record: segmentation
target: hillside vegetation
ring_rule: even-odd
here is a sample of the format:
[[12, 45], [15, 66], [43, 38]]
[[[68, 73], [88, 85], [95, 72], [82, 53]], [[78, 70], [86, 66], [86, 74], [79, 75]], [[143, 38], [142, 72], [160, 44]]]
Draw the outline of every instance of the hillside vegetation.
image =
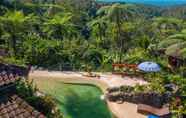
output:
[[[151, 6], [128, 4], [118, 4], [120, 3], [111, 4], [97, 3], [93, 0], [0, 0], [0, 46], [1, 52], [6, 51], [6, 56], [0, 56], [0, 62], [21, 64], [22, 65], [29, 64], [53, 70], [78, 70], [111, 71], [113, 63], [119, 63], [138, 64], [144, 61], [154, 61], [162, 66], [161, 73], [154, 75], [149, 74], [146, 78], [151, 84], [151, 90], [153, 90], [161, 93], [166, 92], [163, 85], [172, 83], [179, 87], [175, 97], [173, 96], [170, 106], [172, 112], [176, 118], [178, 118], [186, 114], [186, 102], [185, 98], [186, 94], [186, 70], [185, 66], [186, 58], [186, 24], [185, 20], [186, 16], [186, 7], [184, 6], [165, 8]], [[175, 58], [182, 62], [181, 64], [171, 67], [168, 62], [167, 56]]]
[[83, 69], [88, 66], [90, 66], [94, 69], [109, 69], [111, 64], [115, 62], [125, 62], [125, 59], [127, 52], [132, 51], [136, 49], [145, 50], [150, 46], [166, 39], [171, 35], [180, 34], [185, 27], [185, 22], [184, 20], [186, 11], [184, 7], [165, 9], [148, 6], [124, 4], [105, 5], [96, 3], [92, 0], [26, 0], [22, 1], [18, 0], [10, 1], [12, 0], [2, 0], [0, 8], [0, 47], [8, 52], [8, 60], [18, 63], [24, 63], [33, 65], [37, 65], [42, 67], [59, 69], [62, 67], [66, 67], [77, 70], [78, 69]]

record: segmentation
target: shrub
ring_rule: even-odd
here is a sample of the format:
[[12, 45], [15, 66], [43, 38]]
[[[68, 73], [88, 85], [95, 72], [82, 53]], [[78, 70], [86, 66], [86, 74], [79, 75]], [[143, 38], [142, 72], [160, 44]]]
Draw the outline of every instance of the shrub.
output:
[[62, 116], [59, 110], [56, 105], [55, 100], [50, 96], [46, 95], [42, 96], [38, 96], [36, 95], [37, 89], [37, 88], [33, 83], [33, 81], [25, 80], [21, 79], [23, 80], [18, 81], [16, 84], [16, 90], [18, 95], [24, 99], [32, 106], [40, 112], [47, 116], [49, 118], [62, 118]]
[[38, 111], [44, 114], [49, 118], [62, 118], [62, 116], [59, 110], [56, 105], [55, 101], [54, 100], [51, 96], [46, 95], [46, 96], [41, 97], [37, 97], [35, 96], [29, 97], [26, 99], [29, 104], [30, 102], [30, 106], [31, 104], [34, 108], [38, 109]]

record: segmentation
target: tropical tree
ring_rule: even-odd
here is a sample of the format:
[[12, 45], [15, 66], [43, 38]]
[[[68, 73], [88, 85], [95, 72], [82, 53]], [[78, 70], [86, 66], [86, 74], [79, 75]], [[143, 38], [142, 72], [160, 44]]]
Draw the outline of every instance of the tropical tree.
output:
[[89, 66], [91, 66], [91, 68], [96, 69], [100, 67], [102, 63], [103, 57], [102, 53], [98, 50], [96, 49], [90, 49], [92, 48], [89, 49], [84, 53], [83, 58], [84, 59], [86, 64]]
[[100, 41], [104, 41], [104, 38], [106, 34], [107, 25], [107, 21], [104, 20], [106, 19], [100, 18], [93, 20], [88, 24], [91, 29], [92, 29], [93, 35], [94, 35], [99, 38], [96, 38], [100, 40]]
[[172, 34], [176, 32], [181, 30], [181, 25], [183, 22], [182, 20], [175, 18], [174, 18], [158, 17], [153, 19], [152, 28], [156, 35], [156, 36], [160, 36], [160, 38], [164, 38], [167, 37], [167, 36]]
[[183, 43], [177, 43], [172, 45], [167, 48], [165, 53], [170, 56], [177, 57], [178, 58], [185, 59], [185, 53], [184, 55], [185, 52], [186, 42], [181, 42]]
[[22, 41], [23, 32], [25, 32], [29, 30], [28, 22], [33, 18], [33, 14], [32, 14], [25, 16], [23, 12], [19, 11], [16, 11], [12, 12], [10, 11], [8, 12], [4, 15], [0, 17], [0, 22], [2, 26], [4, 32], [3, 33], [2, 38], [7, 40], [4, 41], [8, 44], [8, 45], [10, 52], [12, 49], [12, 52], [15, 56], [17, 52], [17, 46], [18, 42], [20, 45]]
[[118, 45], [117, 46], [119, 47], [120, 57], [120, 62], [121, 60], [123, 51], [125, 50], [124, 47], [124, 41], [126, 44], [127, 40], [126, 42], [127, 39], [123, 37], [122, 32], [124, 32], [124, 28], [122, 28], [122, 26], [123, 22], [129, 20], [129, 18], [132, 18], [130, 17], [134, 15], [132, 14], [134, 10], [131, 9], [135, 7], [132, 5], [127, 5], [115, 4], [113, 5], [109, 7], [104, 7], [99, 10], [98, 9], [98, 14], [103, 15], [112, 23], [113, 23], [113, 30], [115, 33], [113, 34], [115, 34], [114, 38], [115, 38]]
[[71, 13], [66, 13], [64, 14], [57, 14], [51, 18], [48, 19], [44, 24], [43, 28], [43, 32], [45, 32], [48, 38], [61, 39], [61, 40], [65, 38], [70, 38], [76, 36], [77, 32], [77, 30], [75, 30], [75, 26], [71, 21], [73, 17]]
[[160, 41], [158, 45], [158, 49], [165, 49], [169, 47], [169, 46], [185, 43], [186, 41], [186, 30], [183, 30], [179, 33], [178, 33], [168, 36], [167, 39]]
[[[62, 51], [62, 46], [61, 48], [62, 43], [57, 41], [45, 39], [33, 34], [26, 36], [23, 43], [24, 47], [22, 48], [25, 50], [23, 56], [24, 54], [23, 59], [24, 57], [25, 61], [31, 64], [36, 65], [36, 64], [42, 66], [46, 67], [50, 65], [51, 66], [58, 63], [62, 60], [63, 60], [63, 57], [61, 53]], [[58, 60], [59, 58], [60, 60], [60, 61]]]
[[184, 29], [180, 32], [169, 36], [168, 39], [179, 39], [185, 41], [186, 41], [186, 29]]

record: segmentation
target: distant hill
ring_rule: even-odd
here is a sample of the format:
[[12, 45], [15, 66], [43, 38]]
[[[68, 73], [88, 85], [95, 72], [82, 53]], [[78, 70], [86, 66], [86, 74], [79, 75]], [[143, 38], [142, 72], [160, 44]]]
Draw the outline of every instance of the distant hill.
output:
[[[101, 2], [97, 2], [97, 8], [99, 8], [102, 6], [115, 2], [119, 2], [124, 4], [127, 3], [134, 3], [136, 6], [137, 12], [143, 17], [150, 19], [154, 17], [164, 16], [169, 17], [174, 17], [179, 18], [186, 19], [186, 0], [163, 0], [163, 3], [162, 0], [95, 0]], [[38, 2], [43, 4], [47, 3], [52, 4], [53, 2], [54, 1], [57, 3], [64, 2], [65, 0], [17, 0], [23, 3], [30, 2]], [[8, 7], [9, 9], [11, 8], [13, 9], [15, 5], [11, 2], [16, 1], [14, 0], [0, 0], [0, 5], [2, 5]], [[91, 5], [87, 6], [85, 2], [86, 1], [96, 1], [94, 0], [81, 0], [81, 7], [84, 6], [85, 9], [89, 8], [90, 8]], [[24, 6], [24, 4], [20, 5], [20, 7], [17, 3], [17, 8], [22, 9], [23, 9], [23, 5], [25, 10], [28, 6]], [[73, 2], [77, 4], [80, 0], [72, 0], [77, 2]], [[82, 4], [83, 2], [84, 4], [84, 5]], [[1, 11], [1, 7], [0, 9]], [[86, 8], [85, 7], [86, 5]]]

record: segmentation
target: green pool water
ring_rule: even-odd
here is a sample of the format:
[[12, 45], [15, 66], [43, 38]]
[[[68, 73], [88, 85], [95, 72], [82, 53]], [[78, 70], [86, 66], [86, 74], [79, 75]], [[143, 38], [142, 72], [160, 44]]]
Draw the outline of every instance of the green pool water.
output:
[[56, 98], [58, 105], [65, 118], [113, 118], [107, 106], [105, 101], [101, 100], [100, 97], [102, 94], [101, 90], [96, 87], [92, 86], [84, 85], [79, 85], [65, 84], [61, 82], [51, 82], [45, 83], [43, 80], [42, 84], [41, 89], [48, 94], [49, 94]]

